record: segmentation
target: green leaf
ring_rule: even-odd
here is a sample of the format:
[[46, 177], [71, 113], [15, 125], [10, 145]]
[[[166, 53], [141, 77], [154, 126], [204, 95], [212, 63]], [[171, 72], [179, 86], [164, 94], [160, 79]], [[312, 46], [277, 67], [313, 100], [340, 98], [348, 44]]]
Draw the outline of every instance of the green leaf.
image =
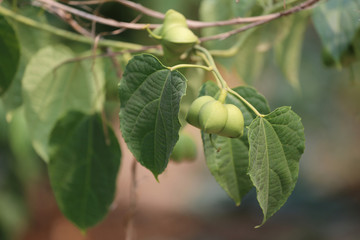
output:
[[121, 155], [121, 151], [116, 137], [110, 126], [104, 125], [99, 114], [89, 115], [76, 111], [70, 111], [62, 118], [57, 122], [51, 134], [49, 144], [50, 160], [48, 166], [50, 180], [59, 208], [68, 219], [81, 229], [84, 230], [94, 225], [104, 218], [108, 211], [114, 197], [116, 186], [116, 180], [120, 163]]
[[171, 71], [164, 66], [152, 55], [144, 54], [136, 56], [130, 60], [124, 72], [123, 78], [120, 83], [119, 91], [121, 104], [120, 117], [120, 124], [123, 136], [129, 148], [137, 160], [154, 174], [155, 178], [164, 171], [168, 163], [169, 158], [173, 148], [178, 139], [178, 132], [180, 128], [180, 124], [178, 119], [180, 100], [185, 93], [186, 85], [186, 79], [177, 71]]
[[316, 29], [327, 52], [333, 57], [336, 62], [339, 62], [343, 53], [347, 50], [360, 26], [359, 16], [360, 0], [328, 0], [319, 5], [314, 9], [312, 17]]
[[0, 53], [1, 51], [0, 58], [0, 96], [4, 94], [4, 92], [8, 89], [11, 84], [14, 77], [17, 71], [18, 66], [20, 57], [20, 48], [19, 44], [18, 39], [15, 32], [9, 23], [5, 19], [4, 17], [0, 16]]
[[289, 30], [284, 40], [275, 45], [275, 53], [277, 62], [289, 83], [295, 88], [300, 89], [299, 78], [299, 71], [301, 55], [301, 50], [306, 28], [308, 22], [309, 12], [300, 12], [287, 18], [287, 21], [290, 22], [290, 28], [286, 28]]
[[263, 211], [264, 217], [262, 224], [276, 212], [284, 204], [294, 188], [298, 177], [299, 164], [299, 160], [304, 150], [304, 129], [300, 117], [293, 112], [290, 107], [280, 107], [264, 117], [258, 117], [253, 121], [249, 127], [249, 131], [248, 135], [250, 148], [249, 153], [250, 164], [249, 169], [249, 173], [251, 180], [256, 188], [258, 201]]
[[23, 93], [25, 114], [30, 132], [30, 136], [35, 149], [40, 156], [46, 161], [48, 161], [48, 140], [51, 130], [56, 122], [63, 114], [69, 110], [79, 110], [86, 113], [91, 113], [102, 108], [104, 97], [104, 76], [101, 68], [101, 63], [98, 58], [94, 65], [92, 60], [75, 61], [64, 64], [67, 60], [74, 59], [75, 56], [69, 48], [60, 45], [45, 47], [35, 54], [27, 66], [24, 74], [23, 83]]
[[[234, 201], [236, 205], [240, 205], [242, 199], [253, 186], [247, 173], [249, 160], [248, 153], [247, 131], [245, 131], [244, 136], [240, 138], [230, 138], [214, 135], [212, 135], [214, 146], [211, 142], [209, 134], [202, 133], [202, 137], [206, 161], [208, 168], [219, 184]], [[256, 107], [259, 111], [265, 114], [270, 112], [268, 104], [265, 98], [254, 89], [250, 87], [245, 87], [243, 86], [232, 89], [235, 91]], [[226, 103], [230, 103], [235, 105], [240, 108], [244, 116], [246, 127], [255, 118], [255, 114], [239, 100], [229, 93], [226, 99]], [[218, 95], [220, 91], [218, 87], [212, 82], [208, 82], [204, 84], [200, 94], [203, 95], [209, 95], [214, 97]]]
[[[2, 98], [6, 111], [9, 112], [13, 110], [21, 105], [23, 101], [22, 96], [22, 80], [25, 70], [26, 66], [33, 55], [40, 49], [50, 44], [54, 44], [56, 40], [47, 32], [33, 28], [27, 26], [16, 21], [11, 19], [7, 19], [14, 29], [18, 37], [19, 43], [21, 47], [21, 54], [18, 69], [16, 74], [10, 86], [7, 91], [3, 94]], [[47, 23], [46, 17], [41, 9], [31, 7], [21, 8], [21, 14], [25, 16], [33, 19], [39, 22]]]

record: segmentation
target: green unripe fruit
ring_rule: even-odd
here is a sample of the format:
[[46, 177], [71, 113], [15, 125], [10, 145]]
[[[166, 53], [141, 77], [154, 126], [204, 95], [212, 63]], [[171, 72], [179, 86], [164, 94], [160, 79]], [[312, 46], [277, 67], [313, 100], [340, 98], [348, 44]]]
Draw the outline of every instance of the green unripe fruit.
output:
[[200, 110], [203, 106], [205, 104], [211, 101], [215, 101], [215, 99], [213, 97], [209, 96], [202, 96], [198, 98], [191, 104], [191, 105], [188, 112], [186, 117], [186, 121], [190, 124], [198, 128], [200, 128], [199, 120], [199, 116]]
[[175, 146], [171, 155], [170, 158], [176, 162], [180, 162], [184, 160], [186, 160], [191, 161], [196, 159], [197, 153], [197, 147], [193, 137], [185, 133], [180, 133], [179, 135], [179, 139]]
[[190, 31], [190, 29], [186, 27], [175, 27], [163, 32], [163, 41], [165, 41], [171, 43], [182, 44], [187, 45], [196, 43], [198, 39], [192, 31]]
[[179, 27], [187, 27], [187, 25], [186, 18], [180, 13], [172, 9], [171, 9], [166, 12], [164, 20], [162, 27], [163, 32], [165, 32], [170, 29], [172, 28]]
[[174, 52], [178, 52], [181, 53], [192, 47], [198, 40], [198, 39], [190, 29], [186, 27], [180, 27], [175, 27], [163, 32], [162, 38], [163, 37], [161, 42], [165, 47], [174, 51]]
[[165, 16], [163, 24], [152, 32], [148, 29], [149, 33], [156, 39], [159, 40], [164, 50], [164, 55], [174, 56], [177, 57], [192, 47], [196, 43], [199, 41], [197, 36], [189, 29], [187, 25], [186, 18], [181, 14], [173, 10], [168, 10]]
[[235, 138], [239, 137], [243, 135], [244, 127], [244, 118], [242, 113], [240, 109], [234, 105], [232, 104], [225, 104], [225, 108], [227, 109], [227, 120], [224, 127], [219, 134], [219, 135], [227, 137]]
[[219, 102], [221, 101], [214, 100], [203, 105], [203, 106], [200, 110], [199, 117], [199, 121], [200, 127], [204, 132], [209, 133], [214, 133], [216, 134], [220, 132], [224, 127], [227, 120], [227, 110], [223, 103]]

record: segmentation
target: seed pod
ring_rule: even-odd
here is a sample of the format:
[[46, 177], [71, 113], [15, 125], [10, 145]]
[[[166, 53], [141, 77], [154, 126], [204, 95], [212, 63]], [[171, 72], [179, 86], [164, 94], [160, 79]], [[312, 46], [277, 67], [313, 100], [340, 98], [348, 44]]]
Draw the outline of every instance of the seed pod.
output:
[[190, 124], [198, 128], [200, 128], [199, 119], [199, 112], [203, 105], [210, 101], [215, 101], [215, 99], [213, 97], [209, 96], [202, 96], [198, 98], [191, 104], [191, 105], [188, 112], [186, 117], [186, 121]]
[[165, 57], [167, 55], [177, 58], [183, 53], [190, 48], [199, 41], [197, 36], [189, 29], [186, 22], [186, 18], [180, 13], [176, 12], [177, 11], [171, 9], [166, 12], [163, 24], [152, 32], [148, 29], [151, 36], [158, 40], [161, 44], [163, 48]]
[[174, 147], [173, 151], [170, 157], [173, 161], [178, 162], [185, 160], [191, 161], [196, 159], [197, 153], [197, 149], [196, 144], [193, 138], [193, 137], [186, 133], [182, 132], [179, 135], [179, 139], [175, 146]]
[[178, 26], [167, 30], [163, 32], [161, 43], [162, 43], [163, 47], [167, 48], [167, 49], [180, 54], [184, 52], [188, 49], [192, 47], [198, 40], [197, 36], [195, 36], [193, 32], [188, 28], [186, 27]]
[[172, 9], [171, 9], [166, 12], [164, 20], [162, 27], [163, 32], [165, 32], [170, 29], [177, 27], [187, 27], [187, 25], [186, 18], [180, 13]]
[[204, 132], [218, 134], [224, 127], [227, 120], [227, 110], [224, 105], [224, 104], [219, 101], [215, 100], [207, 103], [203, 105], [203, 106], [200, 110], [199, 117], [199, 121], [200, 127]]
[[234, 105], [232, 104], [225, 104], [225, 108], [227, 109], [227, 120], [224, 129], [220, 130], [222, 131], [217, 134], [219, 135], [227, 137], [235, 138], [239, 137], [243, 135], [244, 127], [244, 118], [242, 113], [240, 109]]

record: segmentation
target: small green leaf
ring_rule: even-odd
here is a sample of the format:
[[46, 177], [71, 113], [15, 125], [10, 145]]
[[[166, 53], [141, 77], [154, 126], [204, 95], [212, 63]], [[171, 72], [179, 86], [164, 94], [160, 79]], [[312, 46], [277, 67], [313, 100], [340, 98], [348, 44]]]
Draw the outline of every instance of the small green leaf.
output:
[[104, 99], [104, 78], [101, 66], [101, 62], [98, 58], [93, 66], [93, 60], [74, 61], [64, 64], [67, 60], [76, 58], [69, 48], [59, 45], [45, 47], [35, 54], [28, 64], [24, 74], [23, 83], [23, 93], [25, 113], [31, 136], [34, 147], [38, 154], [46, 161], [48, 161], [48, 139], [52, 128], [59, 117], [69, 110], [79, 110], [88, 113], [101, 109]]
[[359, 16], [360, 0], [329, 0], [321, 3], [314, 9], [312, 17], [316, 29], [327, 52], [333, 57], [336, 62], [340, 61], [342, 55], [347, 49], [352, 42], [354, 37], [360, 26]]
[[75, 111], [71, 111], [57, 122], [51, 134], [49, 144], [49, 152], [50, 160], [48, 166], [50, 180], [58, 205], [60, 209], [66, 217], [81, 229], [84, 230], [94, 225], [104, 218], [108, 211], [114, 197], [117, 177], [121, 156], [121, 151], [116, 137], [111, 128], [103, 123], [99, 114], [88, 115]]
[[250, 146], [249, 153], [250, 164], [249, 169], [249, 173], [251, 180], [256, 188], [257, 192], [257, 198], [264, 215], [263, 224], [284, 204], [294, 188], [298, 177], [299, 164], [299, 160], [304, 150], [304, 129], [300, 117], [293, 112], [289, 107], [280, 107], [264, 117], [258, 117], [253, 121], [249, 127], [248, 137]]
[[129, 61], [120, 84], [119, 90], [121, 106], [120, 115], [120, 123], [123, 136], [129, 148], [137, 160], [154, 174], [155, 178], [164, 171], [168, 163], [170, 155], [174, 146], [178, 139], [178, 133], [180, 128], [180, 124], [178, 119], [180, 100], [185, 93], [186, 85], [186, 79], [177, 71], [171, 71], [161, 64], [153, 55], [146, 54], [136, 56]]
[[0, 16], [0, 75], [0, 96], [8, 89], [11, 84], [14, 77], [17, 71], [18, 66], [20, 57], [20, 49], [18, 39], [15, 32], [11, 26], [4, 17]]
[[301, 12], [294, 15], [288, 17], [287, 19], [291, 24], [290, 28], [287, 28], [289, 31], [284, 40], [279, 43], [275, 45], [275, 50], [276, 58], [277, 62], [280, 67], [286, 78], [293, 87], [298, 89], [300, 88], [299, 79], [299, 71], [301, 55], [301, 50], [306, 28], [308, 22], [309, 12]]
[[[202, 137], [206, 161], [208, 168], [219, 184], [234, 201], [236, 205], [240, 205], [242, 199], [253, 186], [247, 173], [249, 160], [248, 153], [248, 144], [245, 130], [243, 138], [230, 138], [214, 135], [212, 135], [212, 139], [214, 146], [211, 142], [209, 134], [202, 133]], [[250, 87], [242, 87], [244, 86], [233, 89], [235, 91], [256, 107], [259, 111], [265, 114], [270, 112], [268, 104], [265, 98], [254, 89]], [[226, 99], [226, 103], [230, 103], [235, 105], [241, 109], [245, 120], [245, 126], [249, 125], [256, 115], [245, 105], [239, 100], [229, 93]], [[209, 95], [214, 97], [218, 95], [220, 91], [218, 87], [212, 82], [208, 82], [203, 85], [200, 94], [203, 95]]]

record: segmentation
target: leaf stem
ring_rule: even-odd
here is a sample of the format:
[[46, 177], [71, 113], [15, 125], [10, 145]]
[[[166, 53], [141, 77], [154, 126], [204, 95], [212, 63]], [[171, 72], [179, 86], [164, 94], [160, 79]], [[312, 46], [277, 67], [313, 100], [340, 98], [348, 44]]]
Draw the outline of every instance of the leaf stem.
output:
[[145, 28], [150, 35], [152, 37], [158, 40], [161, 40], [162, 38], [162, 37], [156, 34], [152, 31], [151, 30], [149, 27], [150, 25], [149, 24], [145, 26]]
[[172, 71], [182, 68], [199, 68], [203, 69], [207, 71], [211, 71], [214, 69], [210, 66], [208, 67], [206, 66], [194, 64], [180, 64], [170, 67], [167, 68], [171, 71]]
[[227, 84], [225, 80], [224, 80], [216, 66], [214, 61], [213, 58], [208, 50], [198, 45], [197, 44], [194, 48], [200, 52], [204, 54], [208, 61], [205, 62], [210, 63], [209, 67], [213, 67], [213, 70], [212, 70], [216, 78], [220, 83], [220, 88], [225, 90], [232, 94], [246, 104], [256, 115], [260, 117], [264, 117], [265, 115], [262, 114], [257, 111], [257, 109], [244, 98], [236, 92], [231, 89]]
[[219, 86], [219, 88], [226, 88], [227, 84], [226, 82], [221, 75], [217, 68], [213, 58], [207, 49], [204, 48], [198, 45], [197, 45], [193, 48], [203, 54], [201, 56], [209, 66], [213, 67], [213, 72]]
[[257, 111], [257, 109], [244, 98], [239, 94], [231, 89], [232, 88], [229, 88], [225, 89], [230, 93], [237, 97], [238, 98], [246, 104], [257, 116], [261, 117], [265, 117], [266, 116], [262, 114]]

